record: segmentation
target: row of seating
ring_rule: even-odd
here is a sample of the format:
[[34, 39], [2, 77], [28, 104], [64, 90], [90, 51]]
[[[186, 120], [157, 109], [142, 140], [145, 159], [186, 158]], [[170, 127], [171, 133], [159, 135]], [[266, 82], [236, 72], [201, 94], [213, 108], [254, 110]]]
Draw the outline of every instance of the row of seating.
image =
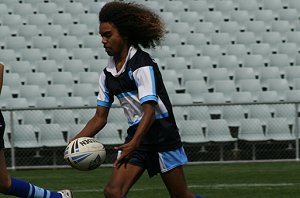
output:
[[[262, 123], [259, 119], [253, 118], [249, 119], [239, 119], [237, 122], [237, 134], [233, 133], [227, 121], [224, 119], [209, 120], [205, 122], [194, 120], [179, 121], [178, 124], [179, 129], [183, 142], [190, 143], [224, 142], [231, 142], [239, 140], [252, 141], [266, 141], [270, 140], [279, 141], [294, 141], [296, 138], [294, 133], [290, 128], [286, 118], [272, 118], [266, 119], [266, 123]], [[5, 139], [6, 147], [10, 148], [11, 144], [18, 148], [56, 147], [64, 147], [67, 143], [67, 139], [74, 136], [80, 130], [84, 127], [84, 124], [72, 124], [62, 126], [59, 124], [53, 123], [51, 124], [37, 124], [33, 125], [29, 124], [19, 125], [14, 126], [14, 138], [12, 142], [10, 133], [6, 132], [4, 139]], [[106, 127], [94, 137], [106, 145], [122, 144], [126, 131], [116, 123], [108, 123]]]

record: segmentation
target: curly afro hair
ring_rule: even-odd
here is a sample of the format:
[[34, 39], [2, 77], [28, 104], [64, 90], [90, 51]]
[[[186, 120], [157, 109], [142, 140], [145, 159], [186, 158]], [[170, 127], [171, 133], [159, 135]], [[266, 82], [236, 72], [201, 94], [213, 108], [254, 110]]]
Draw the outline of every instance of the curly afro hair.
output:
[[119, 32], [123, 37], [127, 37], [130, 44], [136, 47], [140, 45], [145, 48], [155, 48], [155, 46], [160, 45], [163, 38], [165, 34], [165, 26], [163, 22], [159, 16], [155, 12], [148, 8], [142, 5], [134, 3], [133, 2], [129, 3], [117, 1], [113, 1], [105, 4], [99, 13], [99, 19], [100, 23], [107, 22], [113, 23], [117, 28]]

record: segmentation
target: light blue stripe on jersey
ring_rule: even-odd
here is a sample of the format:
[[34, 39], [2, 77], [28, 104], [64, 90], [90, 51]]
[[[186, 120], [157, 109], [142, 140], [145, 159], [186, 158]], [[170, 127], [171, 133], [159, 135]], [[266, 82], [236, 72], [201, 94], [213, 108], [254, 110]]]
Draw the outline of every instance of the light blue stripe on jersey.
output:
[[130, 96], [135, 96], [139, 93], [136, 91], [130, 91], [132, 92], [128, 92], [122, 93], [117, 95], [118, 100], [119, 99]]
[[105, 100], [104, 101], [108, 103], [109, 101], [109, 94], [108, 96], [109, 91], [106, 86], [106, 79], [104, 84], [105, 88], [105, 93], [104, 91], [105, 96]]
[[[157, 115], [156, 114], [155, 119], [160, 119], [165, 118], [169, 116], [168, 112], [163, 114]], [[131, 126], [139, 123], [140, 122], [142, 118], [139, 119], [132, 122], [128, 122], [129, 126]]]
[[169, 171], [177, 167], [187, 163], [188, 161], [187, 157], [183, 148], [183, 147], [177, 149], [172, 151], [161, 152], [157, 153], [159, 154], [159, 160], [161, 172], [164, 173]]
[[152, 89], [153, 95], [156, 95], [156, 87], [154, 73], [153, 67], [149, 67], [151, 77], [152, 81]]
[[33, 191], [33, 187], [32, 184], [29, 184], [29, 188], [28, 197], [31, 197], [33, 192], [31, 191]]
[[103, 101], [99, 100], [97, 100], [97, 105], [100, 106], [106, 107], [109, 108], [111, 107], [111, 104], [108, 102]]
[[153, 95], [149, 96], [146, 96], [140, 99], [140, 103], [142, 104], [147, 101], [156, 101], [157, 103], [158, 99], [157, 96]]

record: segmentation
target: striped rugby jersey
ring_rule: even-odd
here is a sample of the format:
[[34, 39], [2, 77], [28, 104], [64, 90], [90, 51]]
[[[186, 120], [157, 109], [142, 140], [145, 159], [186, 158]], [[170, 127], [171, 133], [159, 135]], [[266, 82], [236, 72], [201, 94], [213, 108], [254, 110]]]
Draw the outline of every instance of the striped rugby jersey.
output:
[[165, 88], [161, 74], [157, 65], [148, 53], [144, 52], [143, 50], [130, 47], [126, 60], [122, 68], [119, 72], [116, 72], [115, 65], [112, 57], [108, 60], [108, 65], [100, 75], [99, 82], [99, 93], [97, 99], [97, 104], [105, 107], [110, 108], [115, 96], [118, 98], [128, 120], [129, 127], [127, 133], [126, 142], [130, 141], [134, 134], [137, 127], [143, 116], [142, 104], [148, 101], [152, 101], [156, 102], [155, 111], [155, 121], [149, 130], [143, 138], [140, 145], [140, 150], [148, 150], [163, 151], [172, 150], [178, 148], [182, 145], [174, 117], [171, 104]]

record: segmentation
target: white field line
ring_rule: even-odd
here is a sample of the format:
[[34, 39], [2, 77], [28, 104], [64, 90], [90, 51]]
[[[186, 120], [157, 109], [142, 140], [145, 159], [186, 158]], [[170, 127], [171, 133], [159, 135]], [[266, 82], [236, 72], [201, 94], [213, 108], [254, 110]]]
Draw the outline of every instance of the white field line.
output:
[[[254, 188], [265, 187], [270, 188], [277, 187], [296, 186], [300, 185], [300, 183], [253, 183], [245, 184], [247, 183], [243, 183], [239, 184], [225, 184], [205, 185], [189, 185], [188, 188], [193, 189], [191, 188], [196, 188], [215, 189], [234, 188]], [[142, 191], [163, 190], [166, 188], [163, 186], [161, 187], [157, 187], [137, 188], [133, 188], [129, 191]], [[74, 192], [103, 192], [103, 189], [99, 188], [100, 189], [89, 189], [75, 190], [71, 190]]]

